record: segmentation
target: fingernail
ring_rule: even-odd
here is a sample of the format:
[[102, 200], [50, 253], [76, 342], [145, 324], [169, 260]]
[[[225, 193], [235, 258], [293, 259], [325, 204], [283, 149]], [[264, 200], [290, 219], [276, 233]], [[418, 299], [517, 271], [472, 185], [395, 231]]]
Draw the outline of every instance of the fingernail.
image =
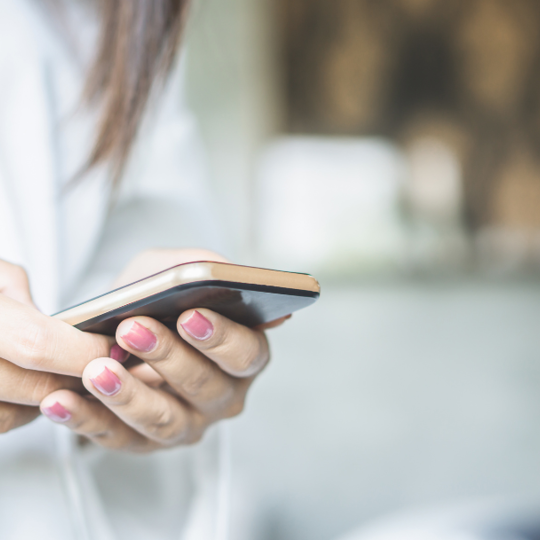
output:
[[151, 331], [137, 322], [133, 322], [128, 331], [124, 334], [120, 334], [123, 340], [131, 347], [142, 352], [150, 352], [157, 345], [157, 338]]
[[211, 337], [214, 331], [214, 328], [210, 321], [207, 319], [197, 311], [193, 311], [192, 315], [184, 322], [180, 323], [182, 327], [189, 335], [198, 340], [205, 340]]
[[121, 363], [124, 363], [128, 358], [130, 355], [130, 353], [121, 348], [118, 344], [114, 344], [111, 348], [109, 357]]
[[105, 366], [103, 370], [99, 375], [94, 378], [90, 379], [97, 390], [103, 394], [107, 396], [112, 396], [116, 394], [120, 391], [122, 384], [119, 378], [110, 370]]
[[60, 403], [56, 402], [52, 406], [48, 407], [43, 407], [42, 411], [47, 417], [56, 422], [66, 422], [70, 420], [72, 416]]

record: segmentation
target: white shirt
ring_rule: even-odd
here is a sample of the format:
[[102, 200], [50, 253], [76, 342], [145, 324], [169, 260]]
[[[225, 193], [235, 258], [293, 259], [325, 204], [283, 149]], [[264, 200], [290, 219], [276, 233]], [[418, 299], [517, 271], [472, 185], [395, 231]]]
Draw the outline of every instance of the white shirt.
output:
[[[145, 120], [116, 203], [110, 210], [110, 184], [104, 170], [95, 170], [73, 187], [67, 185], [87, 159], [93, 140], [96, 114], [80, 107], [81, 87], [95, 45], [96, 23], [92, 0], [66, 0], [65, 20], [51, 16], [45, 0], [0, 0], [0, 259], [24, 265], [29, 275], [34, 299], [45, 314], [104, 291], [129, 258], [147, 247], [178, 247], [195, 246], [216, 248], [201, 149], [197, 139], [195, 121], [183, 102], [181, 66], [177, 67], [165, 91]], [[66, 429], [43, 419], [0, 437], [0, 539], [155, 539], [207, 540], [224, 537], [224, 493], [219, 463], [219, 440], [216, 429], [198, 447], [177, 449], [148, 456], [133, 456], [105, 451], [91, 445], [79, 449]]]

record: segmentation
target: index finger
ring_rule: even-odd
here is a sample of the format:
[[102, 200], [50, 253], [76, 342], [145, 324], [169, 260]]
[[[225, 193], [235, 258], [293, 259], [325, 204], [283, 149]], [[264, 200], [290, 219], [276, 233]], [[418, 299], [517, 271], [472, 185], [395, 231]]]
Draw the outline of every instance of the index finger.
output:
[[27, 369], [43, 371], [80, 377], [87, 364], [93, 359], [109, 355], [111, 347], [114, 343], [114, 339], [109, 337], [95, 334], [85, 333], [57, 319], [44, 315], [34, 308], [0, 294], [0, 327], [2, 331], [0, 337], [0, 357]]

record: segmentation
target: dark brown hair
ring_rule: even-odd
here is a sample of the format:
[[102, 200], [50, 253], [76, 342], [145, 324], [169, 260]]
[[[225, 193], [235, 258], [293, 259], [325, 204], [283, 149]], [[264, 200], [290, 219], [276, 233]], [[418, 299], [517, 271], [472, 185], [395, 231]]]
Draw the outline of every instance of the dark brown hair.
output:
[[173, 64], [183, 30], [189, 0], [98, 0], [102, 21], [101, 34], [95, 61], [89, 72], [84, 95], [85, 102], [99, 107], [100, 114], [95, 143], [88, 160], [85, 170], [101, 164], [108, 164], [114, 182], [119, 180], [137, 133], [148, 101], [154, 87], [165, 79]]

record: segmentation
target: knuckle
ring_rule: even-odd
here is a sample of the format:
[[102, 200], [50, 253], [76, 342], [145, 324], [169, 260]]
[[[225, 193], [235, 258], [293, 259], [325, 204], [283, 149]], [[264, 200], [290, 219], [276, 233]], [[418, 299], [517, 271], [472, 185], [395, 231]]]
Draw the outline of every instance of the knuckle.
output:
[[196, 373], [191, 376], [183, 383], [182, 388], [185, 393], [190, 397], [194, 397], [198, 395], [205, 386], [210, 380], [213, 374], [213, 371], [209, 363], [204, 363], [198, 368]]
[[17, 426], [15, 414], [11, 408], [7, 408], [1, 407], [0, 410], [0, 434], [6, 434]]
[[0, 421], [0, 434], [5, 434], [12, 430], [13, 428], [12, 422], [6, 421]]
[[266, 361], [266, 356], [261, 349], [259, 342], [254, 340], [250, 345], [240, 349], [240, 353], [236, 355], [235, 366], [236, 370], [240, 375], [248, 376], [253, 374], [263, 367]]
[[129, 451], [130, 443], [123, 437], [114, 436], [114, 435], [107, 431], [98, 432], [91, 434], [84, 434], [91, 440], [96, 444], [107, 449], [115, 451]]
[[122, 451], [135, 455], [144, 456], [153, 453], [157, 450], [163, 448], [163, 446], [155, 442], [148, 439], [144, 439], [142, 440], [132, 441], [128, 444], [124, 445]]
[[225, 418], [233, 418], [242, 414], [245, 408], [245, 401], [246, 400], [242, 399], [233, 403], [228, 407], [227, 408], [225, 412]]
[[192, 433], [189, 437], [183, 441], [183, 444], [187, 446], [192, 446], [198, 444], [202, 440], [204, 435], [204, 431], [197, 431]]
[[5, 261], [0, 261], [0, 275], [4, 276], [11, 281], [16, 281], [24, 279], [27, 279], [27, 274], [24, 268], [17, 264], [9, 263]]
[[94, 430], [90, 429], [86, 418], [74, 418], [70, 420], [69, 425], [70, 429], [80, 435], [90, 437], [95, 435]]
[[154, 422], [154, 426], [156, 430], [160, 431], [165, 430], [171, 427], [174, 423], [176, 419], [176, 416], [171, 409], [172, 408], [168, 406], [161, 410]]
[[111, 432], [110, 421], [102, 422], [98, 422], [93, 415], [75, 415], [69, 422], [70, 429], [82, 436], [85, 436], [92, 439], [100, 440], [109, 436]]
[[126, 450], [130, 447], [130, 442], [123, 437], [116, 436], [107, 430], [98, 432], [88, 435], [95, 443], [112, 450]]
[[23, 267], [18, 265], [11, 265], [9, 272], [12, 278], [13, 279], [19, 282], [27, 282], [28, 278], [27, 273]]
[[242, 374], [249, 373], [255, 360], [254, 355], [254, 351], [244, 349], [236, 358], [236, 367], [238, 371]]
[[198, 444], [203, 438], [207, 427], [202, 427], [204, 428], [190, 429], [184, 433], [182, 437], [180, 437], [173, 441], [169, 442], [168, 446], [192, 446]]
[[3, 287], [12, 287], [19, 290], [21, 292], [25, 291], [29, 293], [29, 281], [28, 276], [25, 270], [21, 266], [13, 265], [9, 264], [5, 270], [0, 268], [0, 282]]
[[89, 422], [84, 419], [78, 419], [70, 425], [70, 429], [71, 429], [79, 434], [87, 437], [93, 440], [100, 441], [106, 440], [111, 437], [111, 431], [108, 426], [97, 426]]
[[150, 435], [154, 440], [158, 441], [162, 444], [167, 445], [183, 438], [185, 431], [185, 426], [184, 424], [173, 411], [171, 407], [167, 406], [159, 413], [151, 424], [149, 428]]
[[133, 443], [132, 438], [125, 433], [126, 430], [118, 429], [117, 421], [110, 417], [99, 426], [82, 423], [82, 426], [76, 431], [90, 439], [95, 443], [103, 447], [113, 450], [122, 450], [129, 451], [130, 447]]

